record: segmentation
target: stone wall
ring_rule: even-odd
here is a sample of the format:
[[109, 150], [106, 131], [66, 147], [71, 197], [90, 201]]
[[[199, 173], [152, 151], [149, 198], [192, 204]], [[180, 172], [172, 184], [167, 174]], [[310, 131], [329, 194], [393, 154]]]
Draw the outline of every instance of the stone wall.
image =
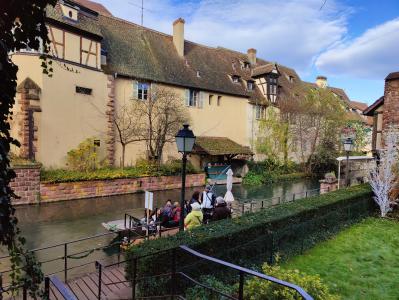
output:
[[[10, 186], [14, 189], [15, 194], [22, 198], [13, 201], [14, 204], [32, 204], [40, 202], [50, 202], [86, 198], [116, 195], [134, 193], [146, 190], [156, 190], [175, 189], [181, 187], [181, 176], [175, 176], [145, 177], [140, 178], [122, 179], [102, 180], [56, 183], [40, 183], [40, 166], [34, 165], [35, 166], [14, 167], [17, 176]], [[201, 186], [205, 183], [205, 174], [188, 174], [186, 180], [186, 187]]]
[[17, 176], [11, 183], [10, 185], [16, 195], [20, 197], [19, 199], [14, 199], [12, 204], [33, 204], [38, 202], [40, 198], [40, 165], [30, 165], [28, 166], [13, 166], [14, 170]]
[[391, 126], [399, 126], [399, 113], [398, 115], [399, 107], [399, 78], [387, 78], [385, 82], [384, 97], [383, 125], [383, 131], [385, 131]]

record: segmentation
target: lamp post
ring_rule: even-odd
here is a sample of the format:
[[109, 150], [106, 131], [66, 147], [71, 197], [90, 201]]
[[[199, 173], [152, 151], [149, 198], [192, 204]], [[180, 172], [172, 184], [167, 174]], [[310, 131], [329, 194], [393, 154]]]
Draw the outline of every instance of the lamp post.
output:
[[193, 148], [196, 138], [192, 130], [190, 130], [188, 124], [184, 124], [182, 129], [179, 131], [175, 137], [177, 146], [178, 152], [182, 153], [182, 176], [181, 199], [181, 203], [180, 201], [181, 209], [181, 216], [179, 222], [179, 230], [182, 231], [184, 230], [184, 220], [185, 190], [186, 168], [187, 158], [187, 154], [191, 152]]
[[345, 179], [345, 184], [347, 188], [349, 185], [349, 155], [353, 148], [353, 142], [352, 138], [349, 137], [345, 139], [343, 143], [344, 147], [344, 149], [346, 152], [346, 162]]

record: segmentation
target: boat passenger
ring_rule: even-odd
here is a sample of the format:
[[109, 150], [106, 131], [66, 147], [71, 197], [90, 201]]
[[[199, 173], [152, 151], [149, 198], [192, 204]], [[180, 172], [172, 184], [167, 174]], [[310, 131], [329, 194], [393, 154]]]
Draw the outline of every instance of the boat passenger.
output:
[[195, 202], [196, 203], [191, 204], [192, 211], [188, 214], [184, 220], [184, 225], [186, 230], [191, 230], [191, 229], [196, 227], [201, 226], [201, 225], [203, 221], [203, 214], [201, 210], [201, 206], [199, 203]]
[[212, 217], [212, 221], [223, 220], [221, 219], [231, 218], [231, 211], [228, 207], [223, 197], [220, 196], [216, 198], [216, 204]]
[[168, 223], [172, 218], [172, 214], [173, 210], [172, 202], [169, 198], [161, 210], [161, 215], [160, 222], [161, 220], [161, 225], [164, 226], [164, 224]]
[[179, 224], [181, 216], [181, 208], [179, 202], [174, 202], [172, 213], [172, 218], [168, 222], [163, 225], [164, 227], [171, 228], [179, 226]]
[[186, 212], [187, 214], [191, 212], [191, 204], [195, 203], [199, 203], [200, 193], [199, 191], [194, 191], [193, 196], [192, 194], [191, 200], [187, 203], [186, 204]]
[[210, 219], [212, 219], [213, 210], [215, 205], [216, 199], [216, 197], [211, 190], [211, 186], [210, 185], [206, 185], [204, 192], [202, 194], [202, 202], [201, 206], [203, 214], [204, 219], [204, 223], [207, 224]]

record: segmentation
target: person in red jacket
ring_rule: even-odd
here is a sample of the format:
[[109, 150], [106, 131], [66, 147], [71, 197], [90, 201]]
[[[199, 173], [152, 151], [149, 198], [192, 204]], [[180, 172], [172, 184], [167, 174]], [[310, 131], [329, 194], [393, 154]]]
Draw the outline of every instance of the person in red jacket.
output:
[[170, 221], [169, 221], [164, 225], [162, 226], [169, 228], [175, 227], [179, 226], [179, 222], [181, 217], [181, 208], [179, 202], [174, 202], [173, 208], [172, 211], [172, 216]]

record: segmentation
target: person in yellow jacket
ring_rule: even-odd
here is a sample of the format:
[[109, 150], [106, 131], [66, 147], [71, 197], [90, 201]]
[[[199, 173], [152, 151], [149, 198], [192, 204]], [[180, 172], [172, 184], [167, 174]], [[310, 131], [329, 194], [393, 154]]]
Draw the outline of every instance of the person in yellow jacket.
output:
[[203, 214], [201, 210], [201, 205], [197, 202], [195, 202], [191, 204], [192, 211], [185, 217], [184, 221], [184, 225], [186, 230], [191, 230], [191, 229], [196, 227], [201, 226], [203, 219]]

